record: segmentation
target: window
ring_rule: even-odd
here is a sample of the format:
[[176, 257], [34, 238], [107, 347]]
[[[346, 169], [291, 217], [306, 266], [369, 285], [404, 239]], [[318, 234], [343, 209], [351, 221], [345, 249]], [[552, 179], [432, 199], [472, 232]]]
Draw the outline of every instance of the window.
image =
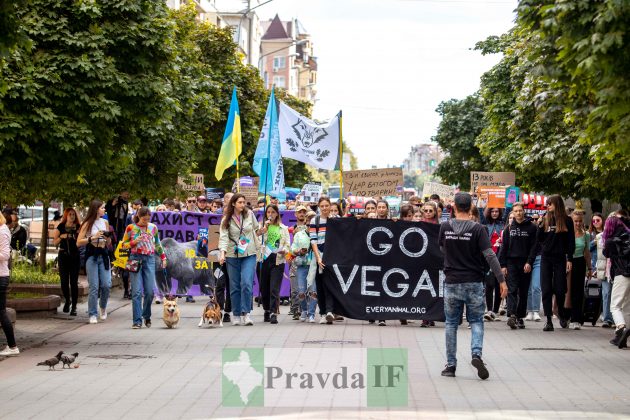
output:
[[273, 79], [273, 85], [274, 83], [275, 87], [282, 88], [286, 88], [285, 76], [274, 76]]
[[275, 56], [273, 60], [273, 65], [274, 69], [284, 69], [286, 66], [286, 57], [282, 56]]

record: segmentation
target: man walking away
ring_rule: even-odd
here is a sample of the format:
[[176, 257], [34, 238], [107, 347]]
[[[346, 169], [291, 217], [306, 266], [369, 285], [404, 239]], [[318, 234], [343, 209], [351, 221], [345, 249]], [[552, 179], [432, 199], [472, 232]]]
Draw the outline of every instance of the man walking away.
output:
[[444, 308], [446, 320], [445, 333], [447, 364], [441, 376], [455, 377], [457, 362], [456, 356], [457, 348], [457, 330], [463, 314], [463, 307], [466, 306], [467, 316], [472, 332], [471, 341], [472, 365], [477, 369], [478, 377], [484, 380], [489, 377], [489, 373], [482, 360], [482, 354], [484, 327], [483, 317], [485, 308], [484, 277], [484, 258], [499, 281], [502, 298], [507, 295], [507, 286], [497, 258], [493, 251], [487, 234], [483, 226], [470, 220], [472, 201], [470, 194], [459, 192], [454, 197], [455, 217], [440, 226], [439, 242], [444, 258], [445, 287], [444, 298]]
[[532, 269], [537, 253], [540, 248], [536, 239], [537, 233], [537, 227], [529, 218], [525, 218], [524, 207], [523, 203], [517, 202], [513, 206], [514, 219], [502, 234], [503, 238], [499, 254], [499, 259], [503, 273], [507, 278], [508, 291], [507, 304], [508, 326], [512, 329], [524, 329], [525, 325], [522, 319], [526, 316], [527, 302]]

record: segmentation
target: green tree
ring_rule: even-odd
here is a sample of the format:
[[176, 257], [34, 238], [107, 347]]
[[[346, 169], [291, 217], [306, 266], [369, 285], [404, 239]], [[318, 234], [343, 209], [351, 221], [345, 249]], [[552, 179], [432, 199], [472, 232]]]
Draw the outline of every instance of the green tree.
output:
[[446, 183], [459, 186], [463, 190], [468, 190], [470, 186], [470, 171], [485, 171], [489, 166], [490, 159], [482, 156], [475, 142], [476, 138], [481, 132], [484, 126], [483, 108], [479, 95], [475, 94], [460, 100], [453, 99], [440, 103], [436, 111], [443, 117], [438, 127], [437, 134], [432, 138], [447, 155], [441, 162], [434, 174]]

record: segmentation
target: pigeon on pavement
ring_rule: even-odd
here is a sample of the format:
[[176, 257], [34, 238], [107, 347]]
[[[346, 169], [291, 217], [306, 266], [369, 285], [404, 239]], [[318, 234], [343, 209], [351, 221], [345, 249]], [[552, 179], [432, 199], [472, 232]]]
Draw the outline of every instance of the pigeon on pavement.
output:
[[61, 351], [54, 357], [46, 360], [37, 364], [37, 366], [49, 366], [49, 370], [55, 370], [54, 367], [58, 364], [63, 353], [63, 351]]
[[65, 354], [61, 356], [62, 368], [65, 368], [66, 364], [69, 368], [71, 368], [71, 364], [75, 362], [76, 356], [77, 358], [79, 354], [78, 352], [70, 355]]

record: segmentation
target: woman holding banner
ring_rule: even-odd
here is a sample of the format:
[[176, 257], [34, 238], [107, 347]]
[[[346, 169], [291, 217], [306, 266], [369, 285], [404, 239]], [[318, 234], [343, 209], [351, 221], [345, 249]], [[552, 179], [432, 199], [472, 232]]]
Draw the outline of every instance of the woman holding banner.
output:
[[244, 195], [236, 193], [231, 198], [224, 210], [224, 216], [220, 225], [219, 248], [220, 253], [219, 262], [222, 265], [227, 262], [228, 276], [230, 280], [230, 294], [233, 313], [232, 325], [253, 325], [250, 315], [252, 308], [252, 293], [256, 262], [256, 257], [259, 248], [257, 236], [267, 232], [267, 223], [261, 228], [252, 211], [246, 208], [246, 201]]
[[321, 196], [318, 201], [319, 214], [312, 219], [309, 225], [309, 234], [311, 241], [311, 245], [313, 252], [313, 258], [309, 272], [309, 280], [314, 276], [321, 318], [319, 323], [332, 325], [334, 320], [333, 307], [334, 307], [333, 296], [327, 293], [323, 281], [323, 270], [324, 268], [323, 259], [326, 231], [326, 225], [327, 221], [330, 216], [331, 200], [326, 196]]
[[279, 209], [274, 203], [267, 206], [265, 215], [267, 232], [264, 242], [262, 255], [263, 261], [260, 266], [259, 275], [260, 286], [263, 306], [264, 310], [264, 322], [269, 322], [272, 324], [277, 324], [277, 314], [280, 303], [280, 289], [285, 268], [286, 255], [290, 248], [290, 238], [287, 226], [281, 223]]

